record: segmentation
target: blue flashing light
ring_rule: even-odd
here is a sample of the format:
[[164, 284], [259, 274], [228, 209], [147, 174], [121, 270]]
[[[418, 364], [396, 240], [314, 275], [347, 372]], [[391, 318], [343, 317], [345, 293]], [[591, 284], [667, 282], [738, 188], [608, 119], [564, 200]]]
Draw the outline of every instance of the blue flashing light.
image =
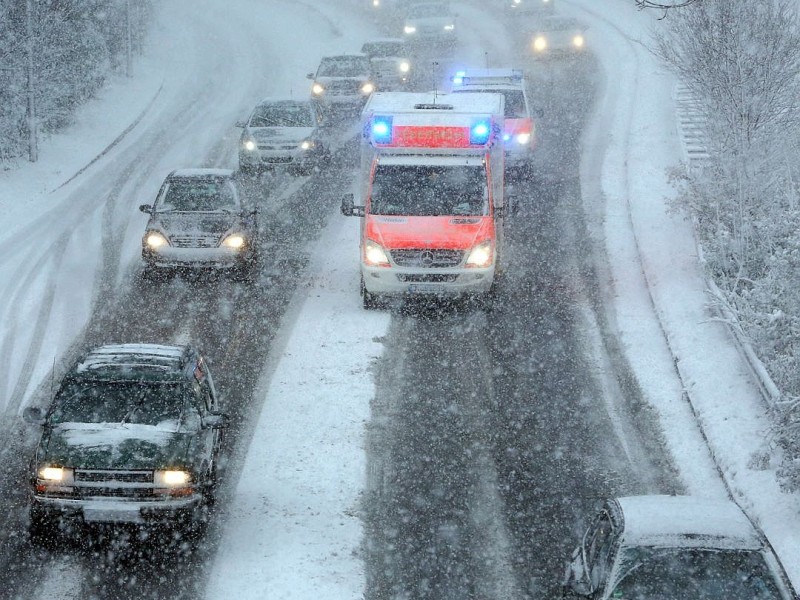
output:
[[463, 81], [466, 76], [466, 71], [460, 70], [462, 71], [457, 71], [454, 75], [452, 79], [453, 84], [455, 85], [459, 85], [463, 84]]
[[393, 117], [389, 116], [377, 116], [373, 118], [371, 130], [373, 142], [381, 144], [388, 144], [392, 142], [393, 134], [392, 127]]
[[489, 141], [491, 134], [491, 123], [488, 119], [484, 119], [473, 122], [472, 126], [470, 129], [470, 145], [485, 145]]

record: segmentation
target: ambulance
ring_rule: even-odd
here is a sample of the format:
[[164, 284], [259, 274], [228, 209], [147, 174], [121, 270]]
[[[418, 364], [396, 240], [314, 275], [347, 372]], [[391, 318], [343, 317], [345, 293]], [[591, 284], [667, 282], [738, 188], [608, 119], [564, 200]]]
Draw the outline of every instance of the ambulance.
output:
[[505, 116], [503, 136], [506, 154], [506, 167], [510, 169], [525, 169], [530, 167], [536, 144], [534, 113], [528, 100], [525, 82], [522, 70], [506, 68], [488, 68], [484, 69], [469, 69], [457, 71], [452, 78], [452, 93], [501, 93], [505, 99]]
[[362, 114], [361, 173], [357, 194], [348, 194], [343, 198], [341, 210], [344, 215], [360, 217], [361, 296], [365, 309], [380, 307], [390, 297], [415, 296], [451, 297], [489, 294], [502, 267], [504, 207], [504, 154], [502, 138], [504, 114], [504, 97], [499, 94], [451, 94], [396, 92], [378, 92], [371, 97]]

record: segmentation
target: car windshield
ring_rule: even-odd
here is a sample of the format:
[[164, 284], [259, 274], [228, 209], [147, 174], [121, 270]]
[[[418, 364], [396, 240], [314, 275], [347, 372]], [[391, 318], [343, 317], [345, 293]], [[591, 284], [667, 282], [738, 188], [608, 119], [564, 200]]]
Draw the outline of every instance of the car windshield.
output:
[[361, 51], [369, 56], [378, 58], [385, 57], [405, 57], [406, 53], [404, 45], [402, 42], [376, 42], [364, 44]]
[[379, 165], [371, 193], [371, 214], [382, 215], [432, 216], [445, 215], [487, 215], [489, 208], [485, 171], [483, 166], [429, 166]]
[[302, 104], [263, 104], [256, 108], [250, 119], [249, 127], [314, 127], [314, 121], [309, 106]]
[[49, 419], [50, 424], [55, 425], [63, 423], [126, 423], [150, 425], [157, 425], [165, 421], [179, 421], [187, 403], [187, 394], [183, 385], [175, 383], [148, 383], [144, 385], [138, 382], [72, 382], [65, 385], [56, 396], [53, 410]]
[[450, 14], [449, 7], [445, 4], [422, 4], [414, 6], [409, 10], [408, 14], [409, 18], [425, 18], [444, 17]]
[[317, 76], [328, 77], [356, 77], [368, 74], [370, 70], [369, 59], [365, 56], [343, 56], [340, 57], [324, 59], [321, 63], [318, 71]]
[[239, 209], [237, 195], [232, 182], [224, 179], [204, 178], [200, 179], [184, 178], [178, 178], [168, 182], [157, 200], [155, 208], [157, 212], [231, 212]]
[[576, 31], [582, 29], [578, 21], [574, 19], [565, 17], [554, 17], [543, 20], [540, 29], [543, 31]]
[[638, 549], [625, 551], [622, 560], [622, 578], [610, 597], [617, 598], [647, 600], [659, 600], [669, 598], [692, 600], [727, 600], [732, 599], [765, 600], [778, 600], [783, 598], [771, 572], [761, 553], [757, 551], [693, 549]]

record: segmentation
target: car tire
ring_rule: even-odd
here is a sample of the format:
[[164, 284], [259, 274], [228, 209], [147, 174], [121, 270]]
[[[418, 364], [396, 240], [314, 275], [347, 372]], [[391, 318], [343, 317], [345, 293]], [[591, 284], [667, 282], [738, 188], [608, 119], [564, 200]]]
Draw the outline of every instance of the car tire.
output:
[[360, 289], [362, 301], [362, 305], [365, 310], [375, 310], [383, 307], [383, 302], [380, 295], [368, 292], [362, 278], [360, 285]]
[[60, 519], [47, 514], [41, 511], [32, 508], [30, 512], [30, 519], [28, 531], [31, 543], [35, 546], [46, 548], [51, 548], [57, 545], [61, 536], [60, 525]]

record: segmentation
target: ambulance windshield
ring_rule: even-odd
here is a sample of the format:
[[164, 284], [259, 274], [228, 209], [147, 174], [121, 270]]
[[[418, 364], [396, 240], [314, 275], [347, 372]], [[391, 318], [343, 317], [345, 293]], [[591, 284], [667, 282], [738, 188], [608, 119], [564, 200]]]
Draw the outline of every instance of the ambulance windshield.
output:
[[370, 213], [378, 215], [433, 216], [455, 215], [480, 216], [489, 215], [489, 204], [486, 174], [484, 166], [398, 165], [379, 165], [374, 180], [371, 195]]

